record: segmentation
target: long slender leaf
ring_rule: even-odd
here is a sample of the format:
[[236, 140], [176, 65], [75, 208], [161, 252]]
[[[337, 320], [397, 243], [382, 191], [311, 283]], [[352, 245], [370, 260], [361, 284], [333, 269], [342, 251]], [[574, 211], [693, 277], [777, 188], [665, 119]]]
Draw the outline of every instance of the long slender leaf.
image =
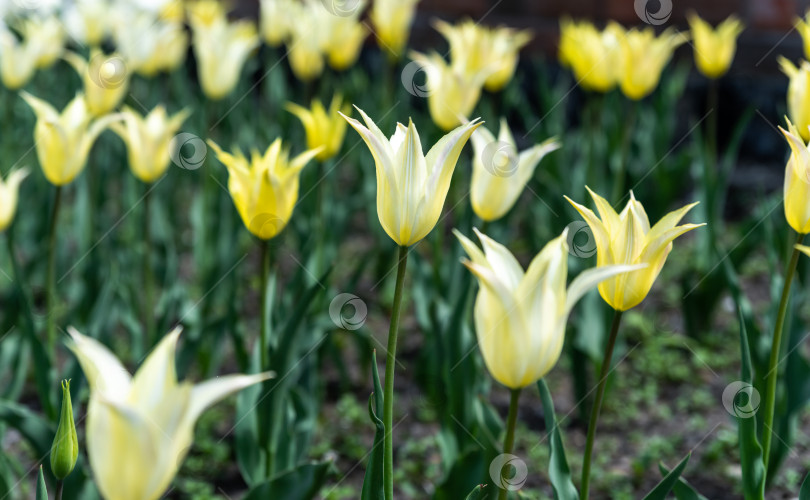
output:
[[686, 466], [691, 456], [691, 452], [684, 457], [681, 462], [660, 481], [644, 498], [644, 500], [665, 500], [670, 491], [672, 490]]
[[[764, 498], [765, 484], [765, 469], [763, 459], [763, 452], [757, 437], [757, 427], [755, 415], [744, 415], [741, 417], [737, 415], [743, 490], [745, 499], [759, 499]], [[741, 381], [746, 384], [751, 384], [752, 376], [751, 358], [744, 318], [740, 313], [740, 340], [742, 355]]]
[[248, 492], [243, 500], [266, 500], [272, 498], [277, 498], [285, 500], [311, 500], [315, 497], [323, 484], [330, 466], [332, 462], [321, 462], [319, 463], [305, 464], [291, 470], [282, 473], [269, 480], [259, 484]]
[[40, 464], [38, 473], [38, 477], [36, 491], [36, 500], [48, 500], [48, 495], [44, 477], [42, 465]]
[[[699, 493], [687, 482], [683, 478], [679, 478], [672, 490], [677, 500], [708, 500], [707, 498]], [[670, 472], [663, 464], [659, 463], [659, 470], [664, 477]]]
[[364, 478], [361, 496], [361, 500], [384, 500], [384, 493], [383, 472], [384, 448], [383, 444], [386, 430], [382, 421], [378, 416], [383, 410], [383, 394], [380, 382], [376, 358], [376, 349], [372, 356], [372, 370], [374, 391], [371, 395], [368, 402], [369, 416], [375, 427], [375, 432], [373, 444]]
[[560, 500], [579, 500], [579, 494], [572, 480], [558, 423], [556, 417], [551, 394], [544, 379], [540, 379], [537, 384], [543, 406], [546, 427], [550, 435], [549, 443], [550, 453], [549, 473], [556, 498]]

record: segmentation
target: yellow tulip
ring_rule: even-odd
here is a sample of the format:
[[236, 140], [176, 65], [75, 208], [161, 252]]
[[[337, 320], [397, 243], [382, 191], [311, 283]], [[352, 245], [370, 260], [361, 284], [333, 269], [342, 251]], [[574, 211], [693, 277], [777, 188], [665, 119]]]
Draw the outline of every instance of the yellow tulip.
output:
[[255, 25], [249, 21], [241, 21], [229, 22], [223, 19], [207, 25], [203, 23], [193, 23], [193, 46], [198, 66], [198, 74], [204, 94], [210, 99], [219, 100], [231, 93], [237, 85], [242, 69], [248, 57], [260, 44]]
[[348, 104], [343, 106], [341, 96], [335, 95], [332, 100], [328, 112], [319, 99], [312, 100], [310, 110], [294, 103], [288, 103], [285, 108], [299, 118], [305, 129], [308, 150], [321, 148], [316, 157], [320, 162], [333, 157], [339, 152], [345, 136], [347, 123], [338, 113], [339, 111], [345, 114], [351, 112], [351, 108]]
[[694, 43], [695, 60], [698, 68], [705, 76], [712, 79], [719, 78], [727, 72], [732, 62], [736, 49], [736, 39], [744, 29], [743, 25], [734, 15], [728, 18], [714, 29], [696, 14], [692, 13], [688, 18]]
[[300, 171], [319, 153], [320, 149], [308, 150], [289, 160], [289, 150], [283, 149], [280, 137], [270, 145], [263, 156], [254, 149], [249, 160], [238, 148], [234, 154], [224, 152], [215, 142], [208, 140], [209, 144], [215, 151], [219, 160], [225, 165], [229, 173], [228, 187], [235, 206], [247, 229], [256, 236], [265, 240], [271, 239], [280, 233], [289, 221], [298, 199]]
[[623, 32], [621, 26], [611, 21], [603, 31], [597, 30], [595, 26], [588, 22], [577, 22], [564, 18], [560, 24], [561, 33], [559, 49], [559, 59], [562, 64], [571, 68], [577, 81], [586, 89], [597, 92], [604, 93], [614, 88], [618, 82], [621, 56], [620, 38]]
[[111, 26], [110, 19], [111, 10], [109, 2], [105, 0], [78, 0], [70, 5], [63, 16], [65, 26], [72, 39], [79, 41], [83, 45], [94, 47], [100, 46], [108, 34]]
[[367, 126], [354, 119], [342, 115], [362, 137], [374, 157], [377, 175], [377, 205], [378, 217], [385, 232], [399, 245], [405, 247], [415, 244], [426, 236], [438, 222], [449, 188], [451, 179], [461, 151], [475, 129], [482, 124], [477, 119], [457, 128], [443, 137], [424, 156], [418, 132], [410, 119], [408, 128], [398, 122], [396, 132], [389, 140], [378, 127], [361, 109], [357, 108]]
[[120, 119], [120, 115], [116, 114], [95, 118], [90, 113], [83, 95], [79, 93], [65, 108], [61, 114], [47, 102], [31, 95], [23, 91], [21, 95], [35, 113], [37, 118], [34, 133], [34, 137], [38, 159], [44, 174], [48, 181], [57, 186], [65, 185], [74, 180], [85, 167], [90, 150], [98, 135], [113, 122]]
[[545, 155], [559, 148], [561, 145], [555, 137], [518, 153], [516, 144], [506, 120], [502, 117], [498, 139], [486, 127], [480, 127], [473, 133], [471, 140], [474, 151], [472, 182], [470, 195], [472, 206], [476, 214], [484, 221], [494, 221], [504, 216], [514, 205], [534, 173], [536, 167]]
[[474, 308], [474, 316], [477, 339], [486, 365], [493, 378], [508, 388], [517, 389], [533, 384], [548, 373], [558, 361], [564, 341], [566, 325], [569, 313], [580, 298], [599, 283], [620, 273], [643, 268], [639, 265], [601, 267], [584, 271], [566, 288], [568, 251], [567, 228], [562, 235], [548, 243], [537, 255], [525, 271], [507, 248], [475, 229], [476, 234], [482, 243], [483, 251], [458, 231], [454, 231], [470, 259], [462, 262], [478, 278], [479, 286]]
[[145, 118], [130, 108], [126, 107], [122, 110], [123, 122], [112, 123], [110, 127], [127, 144], [129, 166], [135, 176], [145, 183], [152, 183], [164, 174], [169, 165], [171, 156], [170, 143], [184, 121], [190, 114], [190, 110], [182, 110], [169, 118], [163, 106], [156, 106]]
[[435, 124], [447, 132], [461, 123], [462, 117], [471, 115], [480, 98], [483, 84], [492, 72], [488, 70], [482, 70], [475, 74], [466, 74], [446, 62], [442, 56], [434, 52], [429, 55], [414, 52], [409, 56], [417, 63], [424, 68], [427, 78], [427, 90], [428, 106], [431, 117]]
[[188, 47], [188, 36], [183, 24], [163, 21], [153, 14], [144, 12], [131, 12], [127, 10], [121, 12], [121, 16], [116, 21], [114, 34], [117, 47], [126, 62], [128, 70], [142, 75], [146, 77], [151, 77], [162, 71], [171, 71], [180, 65], [185, 59]]
[[173, 24], [178, 24], [182, 25], [185, 19], [185, 9], [184, 0], [167, 0], [158, 10], [158, 15], [161, 20]]
[[512, 78], [517, 65], [519, 50], [529, 42], [532, 36], [530, 30], [519, 31], [504, 27], [489, 28], [477, 24], [471, 20], [466, 20], [456, 25], [452, 25], [443, 21], [437, 21], [434, 26], [445, 38], [449, 42], [452, 64], [471, 77], [482, 71], [486, 71], [490, 74], [485, 81], [484, 85], [487, 90], [494, 92], [501, 90]]
[[324, 64], [324, 53], [326, 41], [321, 23], [328, 22], [328, 17], [332, 15], [320, 4], [309, 2], [305, 4], [296, 6], [295, 10], [291, 15], [292, 20], [290, 26], [289, 39], [287, 43], [287, 54], [290, 66], [296, 78], [302, 81], [310, 81], [316, 78], [323, 72]]
[[810, 141], [810, 62], [806, 61], [802, 61], [799, 69], [784, 57], [779, 57], [779, 63], [783, 71], [789, 78], [789, 84], [787, 94], [787, 101], [788, 115], [790, 119], [796, 126], [801, 138], [805, 141]]
[[294, 14], [297, 6], [293, 0], [260, 0], [260, 28], [263, 39], [269, 45], [275, 47], [280, 46], [289, 35], [291, 23], [295, 22]]
[[92, 49], [89, 62], [74, 52], [68, 52], [63, 56], [73, 67], [82, 79], [88, 109], [90, 113], [96, 116], [104, 115], [116, 109], [127, 94], [131, 75], [130, 70], [122, 57], [117, 54], [103, 54], [99, 49]]
[[806, 234], [810, 232], [810, 151], [794, 125], [788, 120], [788, 131], [780, 128], [791, 148], [791, 155], [786, 165], [784, 187], [784, 207], [786, 219], [791, 227], [800, 234]]
[[0, 78], [5, 87], [11, 90], [19, 89], [26, 85], [34, 75], [36, 69], [37, 55], [37, 49], [33, 44], [25, 40], [20, 41], [7, 27], [0, 27]]
[[675, 49], [687, 40], [686, 36], [671, 29], [667, 29], [657, 37], [652, 27], [641, 29], [633, 29], [626, 32], [620, 37], [621, 59], [619, 80], [621, 89], [625, 96], [633, 100], [640, 100], [654, 91], [658, 84], [663, 70], [670, 60]]
[[69, 346], [78, 359], [90, 387], [90, 395], [85, 428], [87, 452], [95, 483], [103, 497], [109, 500], [155, 500], [161, 497], [172, 481], [193, 442], [195, 422], [205, 410], [227, 396], [272, 377], [272, 373], [221, 376], [198, 384], [177, 380], [175, 365], [176, 344], [180, 333], [179, 327], [164, 337], [132, 377], [114, 354], [97, 341], [69, 328], [72, 341]]
[[33, 51], [36, 55], [36, 67], [40, 69], [50, 67], [54, 62], [60, 58], [64, 50], [65, 36], [65, 31], [62, 23], [55, 15], [50, 15], [46, 17], [31, 16], [21, 21], [20, 31], [23, 39], [28, 43], [34, 46]]
[[218, 0], [196, 0], [185, 3], [186, 11], [189, 23], [194, 31], [199, 29], [227, 22], [227, 12], [225, 8], [225, 3]]
[[15, 170], [8, 174], [4, 182], [0, 177], [0, 233], [8, 228], [13, 220], [17, 209], [19, 192], [19, 186], [29, 173], [28, 169], [24, 168]]
[[344, 17], [330, 14], [331, 22], [327, 27], [327, 36], [326, 53], [329, 66], [338, 71], [343, 71], [353, 66], [356, 62], [368, 33], [367, 28], [354, 17]]
[[380, 47], [393, 59], [400, 59], [408, 40], [410, 30], [417, 4], [419, 0], [374, 0], [372, 4], [370, 16]]
[[683, 217], [697, 202], [669, 213], [651, 228], [647, 215], [643, 207], [630, 191], [630, 199], [621, 213], [617, 214], [609, 202], [587, 188], [595, 202], [600, 218], [596, 217], [593, 211], [566, 198], [582, 216], [592, 231], [597, 251], [597, 266], [621, 264], [649, 264], [645, 269], [619, 275], [600, 284], [599, 291], [603, 299], [616, 310], [625, 311], [639, 304], [647, 295], [661, 270], [672, 247], [673, 240], [682, 234], [706, 224], [691, 224], [677, 225]]

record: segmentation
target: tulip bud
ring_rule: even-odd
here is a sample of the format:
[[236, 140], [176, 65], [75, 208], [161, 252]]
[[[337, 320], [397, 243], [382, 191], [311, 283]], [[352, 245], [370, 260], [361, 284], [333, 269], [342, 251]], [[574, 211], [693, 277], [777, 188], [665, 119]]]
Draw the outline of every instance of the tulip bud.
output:
[[63, 398], [60, 418], [56, 434], [51, 450], [50, 459], [51, 469], [53, 474], [57, 479], [61, 480], [68, 476], [73, 469], [76, 463], [78, 455], [78, 440], [74, 421], [73, 412], [70, 394], [69, 380], [62, 380], [62, 386]]

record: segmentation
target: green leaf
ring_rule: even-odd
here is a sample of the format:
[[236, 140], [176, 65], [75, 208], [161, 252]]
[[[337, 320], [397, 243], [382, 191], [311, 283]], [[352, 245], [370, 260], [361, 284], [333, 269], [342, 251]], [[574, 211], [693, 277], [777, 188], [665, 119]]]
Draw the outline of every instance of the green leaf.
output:
[[361, 500], [384, 500], [383, 470], [384, 466], [384, 445], [385, 429], [384, 424], [377, 415], [381, 414], [383, 407], [383, 394], [380, 382], [376, 358], [376, 349], [372, 355], [372, 369], [374, 392], [370, 395], [368, 404], [369, 416], [375, 427], [374, 441], [371, 449], [362, 487]]
[[[708, 500], [707, 498], [699, 493], [688, 483], [683, 478], [679, 478], [672, 490], [677, 500]], [[663, 464], [659, 463], [659, 470], [664, 477], [670, 472]]]
[[483, 491], [486, 486], [482, 484], [477, 486], [466, 498], [466, 500], [482, 500], [486, 497]]
[[9, 401], [0, 401], [0, 421], [5, 422], [19, 431], [33, 447], [38, 456], [45, 456], [49, 454], [51, 447], [51, 440], [55, 430], [47, 421], [37, 414], [25, 407]]
[[311, 500], [315, 497], [323, 484], [332, 462], [321, 462], [302, 465], [282, 473], [267, 481], [260, 483], [249, 491], [243, 500], [265, 500], [269, 498], [276, 498], [286, 500]]
[[[765, 469], [763, 459], [763, 452], [757, 437], [757, 428], [755, 415], [737, 416], [743, 491], [745, 499], [759, 499], [764, 498], [765, 484]], [[740, 340], [742, 355], [741, 382], [751, 385], [752, 373], [751, 358], [744, 318], [740, 312]]]
[[810, 473], [808, 473], [803, 482], [800, 489], [799, 496], [799, 500], [810, 500]]
[[644, 498], [644, 500], [665, 500], [670, 491], [671, 491], [679, 479], [689, 460], [691, 453], [688, 453], [684, 459], [658, 483]]
[[45, 483], [42, 465], [40, 464], [39, 468], [37, 484], [36, 493], [36, 500], [48, 500], [48, 496], [47, 489]]
[[550, 437], [549, 442], [550, 454], [549, 473], [553, 489], [558, 500], [579, 500], [579, 494], [573, 483], [561, 435], [555, 413], [552, 396], [544, 379], [540, 379], [537, 384], [543, 406], [545, 422]]

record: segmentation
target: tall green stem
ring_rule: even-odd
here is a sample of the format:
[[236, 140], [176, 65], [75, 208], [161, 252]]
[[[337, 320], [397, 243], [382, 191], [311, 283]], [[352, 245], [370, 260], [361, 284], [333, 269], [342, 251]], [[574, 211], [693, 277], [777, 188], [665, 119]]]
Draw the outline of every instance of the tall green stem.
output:
[[633, 101], [630, 106], [629, 114], [625, 122], [625, 129], [622, 141], [621, 149], [618, 167], [614, 179], [612, 202], [619, 203], [624, 195], [625, 183], [625, 178], [627, 175], [627, 166], [629, 159], [632, 140], [637, 118], [638, 106], [637, 101]]
[[394, 381], [397, 341], [403, 293], [403, 289], [408, 253], [408, 248], [400, 245], [398, 256], [398, 264], [394, 299], [387, 346], [385, 374], [383, 423], [385, 431], [384, 448], [384, 468], [385, 500], [393, 500], [393, 413]]
[[[510, 402], [507, 420], [506, 434], [504, 442], [503, 453], [506, 454], [511, 454], [514, 447], [514, 437], [517, 418], [519, 397], [522, 389], [511, 389]], [[498, 496], [498, 500], [506, 500], [508, 495], [508, 489], [501, 487]]]
[[54, 198], [51, 213], [48, 244], [48, 254], [46, 284], [46, 334], [48, 350], [51, 359], [54, 359], [55, 354], [56, 334], [55, 299], [55, 264], [56, 242], [56, 230], [57, 226], [61, 200], [62, 186], [56, 186]]
[[260, 319], [261, 323], [260, 328], [260, 353], [261, 369], [265, 370], [269, 369], [269, 362], [268, 357], [269, 353], [268, 322], [268, 314], [269, 314], [267, 301], [268, 295], [267, 291], [270, 269], [270, 259], [269, 242], [266, 240], [260, 240], [261, 261], [260, 294]]
[[583, 500], [588, 500], [592, 452], [594, 444], [597, 425], [608, 377], [610, 370], [613, 352], [622, 316], [622, 311], [616, 310], [613, 320], [602, 364], [599, 383], [595, 400], [591, 411], [586, 441], [586, 447], [583, 462], [581, 485], [581, 496]]
[[143, 267], [144, 299], [144, 328], [145, 336], [144, 340], [145, 344], [143, 352], [148, 352], [149, 346], [157, 341], [156, 335], [154, 301], [154, 277], [151, 263], [152, 253], [152, 249], [150, 225], [150, 195], [151, 187], [147, 184], [145, 193], [143, 199], [144, 212], [143, 217], [143, 232], [144, 244]]
[[[766, 375], [767, 388], [766, 395], [763, 432], [763, 457], [766, 472], [768, 467], [770, 448], [772, 439], [775, 404], [783, 329], [786, 316], [792, 282], [797, 267], [800, 251], [796, 249], [794, 244], [793, 251], [786, 270], [783, 288], [774, 330], [770, 356], [769, 369]], [[804, 238], [804, 234], [797, 234], [795, 244], [801, 244]]]
[[56, 484], [56, 488], [54, 500], [61, 500], [62, 498], [63, 491], [64, 481], [60, 479], [61, 480], [57, 480]]

